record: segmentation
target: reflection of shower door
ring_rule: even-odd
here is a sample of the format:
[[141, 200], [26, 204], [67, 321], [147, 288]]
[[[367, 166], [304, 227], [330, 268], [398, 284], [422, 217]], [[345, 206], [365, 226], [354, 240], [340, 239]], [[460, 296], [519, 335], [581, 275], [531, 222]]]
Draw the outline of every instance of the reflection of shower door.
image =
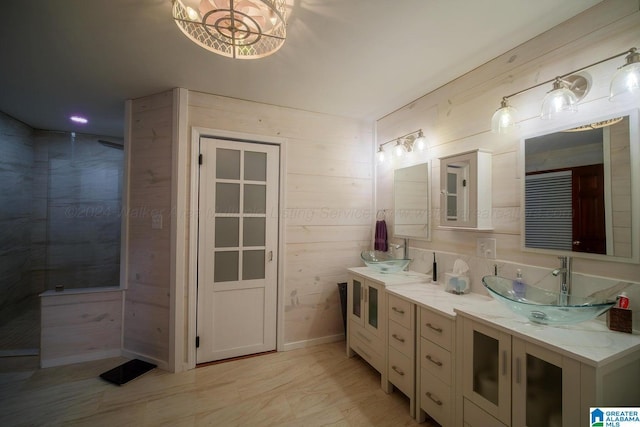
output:
[[200, 169], [199, 212], [197, 332], [198, 336], [197, 363], [206, 362], [276, 349], [277, 274], [279, 147], [271, 145], [201, 138], [200, 151], [203, 160]]

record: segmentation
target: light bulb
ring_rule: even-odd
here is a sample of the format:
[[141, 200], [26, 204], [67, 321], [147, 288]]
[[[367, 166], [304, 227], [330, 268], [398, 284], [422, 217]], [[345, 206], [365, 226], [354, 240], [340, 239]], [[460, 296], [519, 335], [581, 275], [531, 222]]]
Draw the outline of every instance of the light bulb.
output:
[[573, 113], [578, 111], [577, 104], [578, 100], [576, 95], [562, 83], [561, 79], [557, 79], [554, 83], [553, 88], [545, 97], [542, 105], [540, 117], [543, 119], [551, 119], [562, 113], [569, 112]]
[[378, 153], [377, 151], [378, 161], [381, 163], [383, 163], [385, 159], [385, 154], [383, 150], [382, 146], [379, 146]]
[[398, 139], [397, 143], [394, 148], [394, 152], [397, 157], [402, 157], [404, 152], [404, 148], [402, 144], [399, 139]]
[[197, 21], [199, 17], [198, 13], [196, 10], [191, 7], [187, 7], [186, 9], [189, 19], [193, 21]]
[[501, 103], [501, 107], [496, 111], [492, 117], [491, 128], [492, 132], [497, 133], [505, 134], [517, 127], [516, 120], [517, 110], [513, 107], [509, 106], [505, 97]]
[[636, 95], [640, 94], [640, 55], [634, 47], [626, 58], [626, 64], [619, 68], [612, 79], [610, 87], [610, 100], [616, 100], [620, 98], [627, 98], [631, 95]]
[[418, 136], [414, 143], [416, 147], [419, 151], [423, 151], [426, 147], [426, 139], [422, 131], [420, 130], [418, 134]]

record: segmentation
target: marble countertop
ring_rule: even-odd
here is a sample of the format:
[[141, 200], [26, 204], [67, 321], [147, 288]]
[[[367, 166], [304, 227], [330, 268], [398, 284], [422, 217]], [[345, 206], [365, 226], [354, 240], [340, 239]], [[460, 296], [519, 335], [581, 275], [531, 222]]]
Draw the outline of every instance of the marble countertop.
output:
[[600, 367], [640, 350], [640, 335], [636, 332], [632, 334], [613, 331], [609, 330], [604, 322], [595, 320], [587, 321], [572, 325], [558, 325], [550, 326], [533, 323], [523, 317], [516, 315], [503, 305], [494, 300], [484, 303], [454, 309], [458, 315], [478, 321], [508, 333], [513, 336], [526, 340], [594, 367]]
[[591, 366], [600, 367], [640, 350], [640, 333], [629, 334], [609, 330], [604, 322], [595, 320], [588, 321], [573, 325], [559, 325], [550, 326], [533, 323], [523, 317], [516, 315], [503, 305], [489, 296], [472, 293], [463, 295], [457, 295], [445, 292], [443, 285], [432, 283], [430, 276], [418, 272], [406, 271], [390, 274], [378, 273], [367, 267], [355, 267], [348, 270], [374, 281], [385, 284], [387, 292], [410, 301], [418, 305], [435, 311], [450, 318], [461, 316], [475, 320], [519, 338], [523, 339]]

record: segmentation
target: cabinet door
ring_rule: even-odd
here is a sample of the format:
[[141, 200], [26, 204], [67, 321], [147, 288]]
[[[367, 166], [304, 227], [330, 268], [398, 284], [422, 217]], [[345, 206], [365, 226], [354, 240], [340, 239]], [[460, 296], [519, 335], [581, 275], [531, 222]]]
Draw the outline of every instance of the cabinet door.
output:
[[511, 420], [511, 335], [470, 320], [464, 319], [463, 352], [463, 391], [465, 396], [479, 407], [508, 426]]
[[512, 358], [513, 380], [513, 425], [525, 425], [529, 427], [562, 426], [578, 426], [580, 422], [580, 363], [574, 360], [562, 356], [552, 351], [513, 337], [513, 354]]
[[364, 308], [365, 280], [357, 276], [350, 276], [348, 287], [348, 311], [350, 320], [364, 327]]
[[364, 288], [364, 310], [365, 314], [364, 319], [364, 326], [366, 330], [379, 337], [381, 336], [384, 308], [385, 308], [383, 290], [381, 285], [366, 280]]

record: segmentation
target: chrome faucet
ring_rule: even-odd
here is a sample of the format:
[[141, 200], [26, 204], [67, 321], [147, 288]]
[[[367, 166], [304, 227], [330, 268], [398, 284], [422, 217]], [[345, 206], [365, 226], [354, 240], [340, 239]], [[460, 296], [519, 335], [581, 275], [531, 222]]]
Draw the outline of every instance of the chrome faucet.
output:
[[571, 257], [567, 256], [562, 256], [557, 258], [559, 258], [561, 262], [561, 267], [552, 271], [552, 276], [557, 276], [561, 274], [560, 292], [558, 304], [561, 306], [566, 306], [568, 303], [568, 297], [571, 291]]

